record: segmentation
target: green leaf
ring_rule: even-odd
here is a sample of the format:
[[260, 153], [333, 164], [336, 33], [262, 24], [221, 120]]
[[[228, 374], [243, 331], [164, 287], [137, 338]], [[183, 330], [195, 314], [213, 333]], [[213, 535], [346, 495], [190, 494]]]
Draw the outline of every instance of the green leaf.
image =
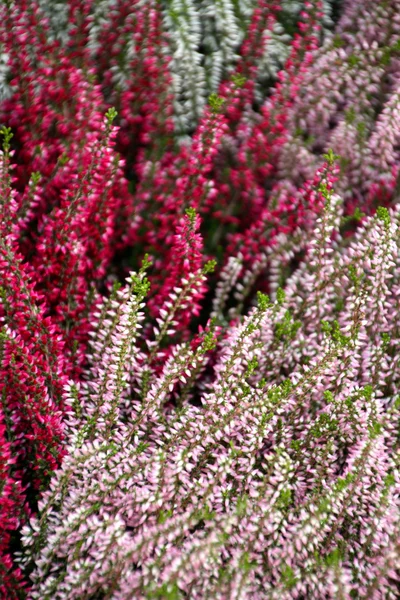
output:
[[111, 125], [117, 116], [118, 114], [117, 110], [113, 107], [112, 107], [110, 108], [109, 108], [105, 115], [109, 125]]
[[235, 86], [239, 88], [243, 87], [246, 82], [246, 77], [242, 76], [244, 75], [237, 74], [233, 74], [231, 78], [231, 79]]
[[340, 156], [334, 153], [332, 149], [330, 149], [332, 148], [328, 149], [327, 153], [323, 155], [323, 157], [328, 164], [329, 166], [333, 166], [336, 160], [340, 159]]
[[282, 288], [278, 288], [276, 294], [276, 299], [278, 304], [281, 305], [283, 304], [286, 298], [286, 294], [284, 290]]
[[380, 206], [377, 209], [376, 214], [377, 218], [384, 223], [386, 227], [389, 227], [391, 221], [390, 220], [390, 215], [388, 209], [384, 207]]
[[270, 300], [268, 295], [263, 293], [260, 291], [257, 292], [257, 296], [258, 308], [262, 311], [263, 311], [267, 310], [270, 306]]
[[220, 112], [222, 107], [225, 102], [225, 100], [217, 95], [218, 94], [214, 93], [209, 96], [209, 97], [208, 101], [211, 109], [214, 114], [218, 113]]

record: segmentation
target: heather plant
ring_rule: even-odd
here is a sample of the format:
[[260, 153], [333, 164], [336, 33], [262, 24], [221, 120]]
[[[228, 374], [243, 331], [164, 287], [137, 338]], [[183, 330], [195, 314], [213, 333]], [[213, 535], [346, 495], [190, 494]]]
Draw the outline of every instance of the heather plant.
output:
[[[35, 561], [31, 598], [135, 597], [214, 598], [371, 598], [383, 587], [386, 598], [396, 598], [399, 522], [398, 501], [397, 380], [390, 367], [391, 357], [396, 355], [396, 322], [390, 317], [397, 279], [399, 213], [381, 208], [375, 217], [366, 218], [351, 243], [340, 236], [342, 200], [320, 179], [319, 190], [326, 202], [313, 230], [301, 239], [300, 248], [306, 253], [297, 270], [274, 293], [274, 302], [260, 292], [255, 306], [232, 326], [219, 328], [212, 321], [194, 346], [178, 344], [157, 376], [138, 354], [137, 338], [149, 285], [143, 265], [98, 313], [85, 383], [66, 385], [64, 400], [70, 407], [68, 418], [68, 456], [39, 504], [39, 514], [23, 529], [24, 564]], [[207, 363], [212, 364], [212, 373], [194, 395], [198, 379]], [[283, 238], [274, 258], [286, 254]], [[186, 284], [196, 286], [194, 272]], [[146, 387], [139, 385], [146, 374]]]
[[[309, 178], [314, 169], [321, 154], [330, 146], [341, 155], [341, 181], [339, 185], [346, 199], [359, 202], [362, 196], [365, 204], [371, 202], [370, 191], [373, 187], [373, 197], [377, 196], [380, 182], [390, 195], [393, 181], [396, 177], [396, 109], [399, 56], [399, 6], [396, 2], [380, 3], [344, 3], [344, 9], [333, 36], [329, 38], [316, 54], [312, 65], [305, 76], [289, 116], [290, 132], [286, 148], [282, 155], [281, 172], [288, 174], [290, 179]], [[296, 173], [292, 169], [292, 158], [295, 154], [297, 158]]]
[[5, 0], [0, 6], [0, 382], [0, 599], [137, 599], [141, 598], [258, 599], [396, 599], [399, 594], [399, 351], [398, 68], [400, 8], [397, 2], [226, 0], [56, 0]]

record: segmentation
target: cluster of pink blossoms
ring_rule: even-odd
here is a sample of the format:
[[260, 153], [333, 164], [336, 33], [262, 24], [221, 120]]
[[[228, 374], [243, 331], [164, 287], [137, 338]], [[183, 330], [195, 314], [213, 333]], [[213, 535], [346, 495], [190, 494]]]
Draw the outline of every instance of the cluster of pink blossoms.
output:
[[[207, 0], [5, 0], [0, 7], [0, 546], [0, 600], [210, 600], [396, 600], [400, 594], [400, 169], [400, 0], [304, 0], [221, 0], [213, 17]], [[277, 77], [265, 79], [265, 60], [279, 31], [283, 32], [285, 51]], [[193, 72], [221, 73], [206, 106]], [[184, 136], [181, 127], [185, 106], [190, 114]], [[222, 39], [231, 23], [235, 34]]]

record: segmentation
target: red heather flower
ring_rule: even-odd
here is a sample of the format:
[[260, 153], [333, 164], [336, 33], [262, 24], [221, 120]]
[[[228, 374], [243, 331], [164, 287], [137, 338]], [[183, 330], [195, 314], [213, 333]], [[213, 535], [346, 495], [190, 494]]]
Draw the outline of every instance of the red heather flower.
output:
[[[171, 84], [168, 68], [170, 60], [165, 51], [166, 47], [161, 20], [161, 7], [155, 2], [142, 3], [136, 0], [117, 0], [111, 7], [107, 20], [99, 24], [95, 40], [89, 36], [89, 61], [92, 69], [96, 72], [106, 103], [117, 108], [119, 115], [119, 132], [117, 140], [117, 148], [125, 160], [125, 172], [130, 180], [135, 182], [135, 195], [130, 196], [125, 193], [117, 223], [114, 246], [119, 249], [138, 245], [138, 229], [142, 222], [141, 214], [150, 219], [147, 199], [162, 176], [166, 164], [170, 163], [169, 152], [172, 148], [173, 132]], [[93, 25], [93, 15], [89, 15], [89, 28]]]
[[[155, 266], [162, 271], [169, 267], [162, 267], [165, 246], [171, 246], [177, 221], [183, 215], [186, 208], [191, 207], [201, 214], [210, 213], [215, 201], [216, 191], [213, 176], [214, 160], [218, 152], [221, 140], [227, 129], [226, 120], [214, 105], [214, 109], [208, 107], [193, 136], [190, 146], [182, 146], [176, 155], [167, 153], [165, 159], [158, 162], [146, 161], [141, 172], [141, 179], [135, 194], [135, 203], [143, 216], [132, 223], [128, 239], [138, 244], [138, 232], [140, 225], [144, 231], [141, 241], [145, 252], [157, 253], [161, 260]], [[152, 217], [153, 227], [143, 228], [144, 215], [148, 218]]]
[[166, 151], [171, 145], [171, 134], [174, 128], [172, 117], [171, 79], [168, 71], [169, 59], [165, 52], [166, 46], [162, 31], [162, 21], [160, 4], [150, 0], [144, 6], [139, 1], [135, 8], [129, 1], [131, 29], [129, 34], [134, 42], [134, 56], [128, 65], [131, 75], [125, 89], [121, 94], [120, 105], [121, 119], [121, 142], [125, 147], [129, 157], [128, 164], [135, 163], [138, 154], [138, 161], [141, 162], [146, 159], [149, 153], [156, 151], [160, 154]]
[[47, 316], [40, 296], [34, 289], [30, 275], [30, 270], [22, 261], [22, 257], [14, 252], [8, 243], [7, 238], [0, 235], [0, 283], [2, 292], [1, 303], [1, 321], [6, 327], [4, 331], [4, 352], [1, 365], [2, 374], [0, 385], [11, 424], [10, 430], [18, 441], [13, 449], [21, 459], [20, 467], [22, 471], [39, 470], [39, 476], [32, 479], [39, 485], [42, 478], [55, 468], [60, 458], [62, 431], [61, 421], [62, 391], [70, 366], [64, 356], [64, 346], [59, 332], [49, 316]]
[[[23, 189], [32, 173], [37, 171], [41, 176], [41, 184], [38, 188], [39, 201], [32, 216], [39, 218], [59, 203], [59, 197], [71, 176], [70, 167], [65, 164], [68, 157], [80, 150], [84, 139], [90, 140], [97, 137], [102, 126], [103, 115], [102, 100], [97, 87], [87, 81], [81, 72], [71, 65], [68, 59], [50, 55], [49, 60], [52, 64], [48, 68], [35, 70], [36, 77], [31, 86], [22, 86], [24, 80], [20, 80], [22, 91], [16, 93], [11, 100], [3, 105], [3, 119], [13, 130], [18, 148], [16, 155], [17, 167], [15, 172], [19, 189]], [[72, 95], [74, 102], [68, 101]]]
[[70, 56], [76, 63], [87, 64], [88, 52], [87, 46], [88, 42], [89, 18], [92, 6], [91, 0], [68, 0], [68, 22], [70, 28], [69, 35], [68, 44], [67, 44]]
[[[9, 67], [12, 78], [11, 85], [14, 93], [11, 99], [5, 102], [1, 108], [3, 122], [11, 126], [18, 141], [18, 165], [17, 174], [20, 187], [24, 185], [33, 171], [39, 171], [45, 176], [50, 176], [65, 147], [65, 141], [76, 132], [76, 123], [80, 121], [79, 112], [85, 104], [86, 91], [77, 89], [82, 86], [82, 77], [79, 82], [79, 72], [67, 57], [62, 55], [56, 43], [50, 44], [43, 35], [46, 23], [41, 23], [41, 16], [36, 5], [31, 11], [24, 0], [16, 6], [2, 7], [2, 17], [6, 22], [6, 27], [2, 28], [2, 33], [4, 48], [9, 54]], [[86, 114], [82, 120], [86, 125], [91, 121]], [[65, 105], [69, 103], [68, 111]], [[74, 101], [69, 101], [72, 96]]]
[[248, 267], [255, 261], [262, 260], [262, 256], [276, 244], [277, 239], [280, 234], [289, 236], [298, 230], [310, 231], [324, 204], [324, 198], [321, 191], [321, 183], [329, 191], [336, 180], [337, 170], [335, 166], [325, 163], [315, 174], [313, 179], [306, 182], [303, 188], [298, 189], [277, 183], [275, 188], [270, 192], [270, 197], [267, 205], [261, 212], [259, 219], [250, 225], [248, 229], [242, 233], [232, 236], [229, 248], [229, 255], [239, 253]]
[[[305, 71], [312, 60], [313, 52], [318, 46], [320, 26], [320, 1], [306, 3], [305, 10], [301, 13], [299, 27], [301, 34], [296, 34], [291, 44], [291, 53], [283, 69], [278, 76], [279, 82], [273, 91], [273, 95], [260, 109], [260, 115], [255, 115], [253, 124], [240, 109], [235, 115], [236, 123], [236, 138], [233, 142], [236, 163], [223, 178], [217, 179], [218, 198], [224, 198], [223, 204], [228, 205], [233, 196], [237, 200], [236, 204], [242, 212], [235, 216], [237, 224], [247, 227], [253, 224], [255, 228], [260, 219], [265, 223], [263, 212], [267, 205], [276, 202], [275, 198], [271, 201], [266, 194], [273, 197], [274, 193], [266, 192], [266, 181], [273, 181], [279, 178], [279, 166], [281, 149], [287, 138], [287, 112], [297, 94]], [[248, 40], [244, 42], [242, 52], [244, 57], [237, 68], [240, 74], [254, 55], [248, 50], [257, 38], [257, 29], [263, 22], [261, 18], [262, 10], [266, 10], [270, 17], [279, 8], [264, 4], [255, 10]], [[226, 110], [228, 117], [243, 95], [240, 89], [232, 93], [233, 84], [223, 84], [220, 89], [226, 94], [230, 90], [230, 96]], [[255, 78], [257, 60], [252, 67], [251, 83]], [[233, 80], [246, 87], [246, 80], [240, 81], [240, 77]], [[273, 25], [273, 20], [268, 22], [267, 30]], [[222, 217], [219, 206], [216, 216]], [[273, 184], [269, 182], [268, 189]]]
[[[201, 271], [203, 264], [203, 241], [199, 232], [200, 224], [200, 216], [192, 209], [188, 209], [186, 215], [179, 219], [171, 248], [162, 264], [163, 269], [168, 265], [168, 271], [161, 271], [164, 276], [156, 288], [156, 292], [149, 301], [148, 305], [151, 315], [155, 317], [165, 317], [172, 305], [171, 294], [176, 296], [180, 293], [183, 282], [188, 282], [192, 276], [197, 274]], [[198, 316], [200, 309], [200, 303], [207, 289], [203, 283], [200, 284], [190, 291], [181, 304], [174, 316], [174, 329], [179, 332], [184, 331], [193, 316]]]
[[1, 583], [7, 591], [5, 598], [13, 598], [17, 592], [20, 573], [12, 567], [7, 549], [11, 534], [27, 516], [25, 493], [45, 486], [51, 473], [59, 466], [63, 454], [62, 397], [63, 387], [71, 367], [64, 355], [64, 347], [59, 330], [47, 312], [43, 297], [36, 289], [34, 283], [34, 272], [31, 266], [24, 261], [20, 253], [17, 239], [19, 210], [17, 195], [11, 188], [11, 178], [9, 174], [9, 151], [10, 131], [3, 130], [5, 138], [1, 175], [0, 232], [0, 285], [1, 293], [0, 322], [2, 326], [0, 366], [0, 392], [2, 399], [0, 433], [4, 441], [0, 467], [1, 479], [0, 510], [1, 549], [4, 556], [3, 563], [9, 571]]
[[87, 338], [87, 325], [91, 300], [95, 290], [95, 284], [103, 277], [115, 250], [113, 242], [120, 204], [126, 199], [127, 190], [121, 186], [122, 177], [121, 166], [118, 156], [113, 151], [117, 129], [112, 126], [108, 116], [97, 134], [81, 149], [77, 147], [71, 158], [71, 180], [63, 190], [60, 205], [43, 218], [36, 246], [36, 251], [32, 261], [37, 271], [36, 279], [41, 290], [45, 290], [48, 304], [61, 328], [66, 331], [69, 351], [73, 350], [73, 344], [84, 343]]
[[255, 80], [257, 76], [257, 59], [262, 56], [265, 40], [275, 23], [276, 15], [280, 6], [268, 0], [260, 0], [254, 10], [246, 32], [246, 37], [242, 45], [240, 52], [241, 57], [232, 80], [228, 82], [222, 82], [219, 89], [219, 95], [227, 101], [225, 113], [233, 132], [243, 116], [243, 113], [251, 107], [254, 97]]
[[277, 13], [281, 10], [280, 4], [269, 0], [262, 0], [257, 3], [252, 14], [250, 22], [246, 33], [246, 37], [242, 45], [240, 54], [242, 59], [239, 63], [238, 72], [246, 78], [254, 80], [257, 74], [257, 61], [262, 55], [263, 50], [262, 47], [265, 42], [265, 38], [272, 29], [275, 22]]

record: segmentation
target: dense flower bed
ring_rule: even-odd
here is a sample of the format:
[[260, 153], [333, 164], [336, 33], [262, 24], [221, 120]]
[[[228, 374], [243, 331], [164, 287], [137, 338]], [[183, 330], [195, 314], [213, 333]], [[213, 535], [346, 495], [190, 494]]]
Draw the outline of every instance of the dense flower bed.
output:
[[400, 133], [400, 0], [296, 0], [4, 0], [0, 7], [0, 118], [2, 141], [0, 160], [0, 599], [129, 600], [149, 599], [260, 600], [395, 599], [400, 596], [400, 220], [399, 197]]

